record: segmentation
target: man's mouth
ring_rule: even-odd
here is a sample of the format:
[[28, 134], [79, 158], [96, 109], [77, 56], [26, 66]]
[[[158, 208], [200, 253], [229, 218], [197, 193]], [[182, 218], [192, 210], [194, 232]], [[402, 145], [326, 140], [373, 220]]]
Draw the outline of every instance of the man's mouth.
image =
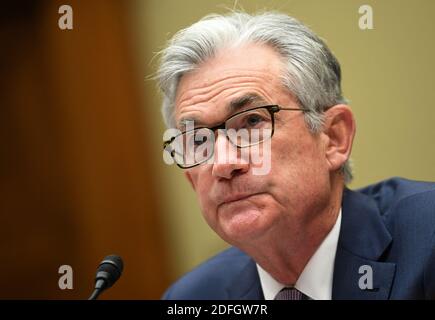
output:
[[245, 200], [253, 196], [260, 194], [261, 193], [245, 193], [241, 194], [235, 194], [224, 198], [220, 205], [228, 204], [243, 200]]

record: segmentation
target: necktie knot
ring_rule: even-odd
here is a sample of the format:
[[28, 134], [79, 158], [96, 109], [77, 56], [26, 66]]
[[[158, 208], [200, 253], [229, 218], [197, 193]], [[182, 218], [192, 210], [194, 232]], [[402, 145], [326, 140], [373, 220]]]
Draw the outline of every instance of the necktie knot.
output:
[[308, 297], [294, 287], [288, 287], [284, 288], [276, 295], [274, 300], [306, 300], [309, 298]]

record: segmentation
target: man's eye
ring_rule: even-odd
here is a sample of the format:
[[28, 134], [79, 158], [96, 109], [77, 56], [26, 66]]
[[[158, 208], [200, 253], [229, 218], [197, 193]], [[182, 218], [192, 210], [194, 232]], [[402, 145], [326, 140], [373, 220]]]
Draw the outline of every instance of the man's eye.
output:
[[250, 116], [249, 114], [245, 120], [247, 126], [249, 127], [253, 127], [257, 125], [263, 121], [263, 117], [261, 115], [257, 114], [251, 114]]
[[197, 147], [202, 145], [208, 141], [208, 136], [205, 135], [201, 133], [202, 134], [197, 133], [199, 134], [192, 134], [188, 139], [188, 145], [191, 145], [196, 148]]
[[195, 146], [199, 146], [206, 142], [207, 142], [207, 137], [205, 136], [196, 136], [194, 140], [194, 144]]

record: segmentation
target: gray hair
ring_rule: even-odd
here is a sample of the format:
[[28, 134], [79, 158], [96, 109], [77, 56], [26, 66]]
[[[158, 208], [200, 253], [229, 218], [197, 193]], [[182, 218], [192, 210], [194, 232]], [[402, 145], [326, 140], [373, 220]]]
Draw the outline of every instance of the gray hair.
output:
[[[282, 79], [284, 85], [296, 98], [301, 106], [312, 111], [304, 113], [307, 126], [313, 134], [318, 132], [322, 129], [324, 118], [324, 112], [327, 108], [348, 101], [342, 96], [341, 87], [341, 69], [338, 61], [323, 41], [307, 27], [295, 19], [284, 14], [270, 12], [254, 15], [241, 12], [233, 12], [228, 15], [209, 15], [187, 28], [180, 31], [173, 36], [168, 45], [161, 53], [161, 63], [157, 73], [158, 85], [163, 94], [162, 113], [167, 127], [175, 127], [174, 112], [175, 96], [180, 79], [185, 74], [196, 69], [202, 63], [211, 58], [220, 50], [231, 47], [235, 47], [248, 43], [257, 43], [269, 45], [273, 48], [283, 57], [287, 67]], [[349, 183], [352, 179], [352, 173], [351, 164], [349, 160], [342, 167], [345, 183]]]

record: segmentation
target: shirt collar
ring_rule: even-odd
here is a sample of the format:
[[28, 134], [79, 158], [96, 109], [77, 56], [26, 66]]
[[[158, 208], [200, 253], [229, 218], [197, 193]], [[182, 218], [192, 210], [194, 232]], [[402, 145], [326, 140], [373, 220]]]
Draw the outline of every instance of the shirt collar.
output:
[[[336, 252], [340, 230], [341, 220], [341, 208], [340, 210], [337, 219], [332, 229], [328, 234], [312, 256], [303, 270], [296, 282], [295, 287], [310, 298], [316, 300], [331, 300], [332, 294], [332, 289], [334, 265]], [[278, 282], [268, 273], [257, 264], [257, 268], [263, 293], [266, 300], [273, 300], [280, 290], [287, 286]]]

